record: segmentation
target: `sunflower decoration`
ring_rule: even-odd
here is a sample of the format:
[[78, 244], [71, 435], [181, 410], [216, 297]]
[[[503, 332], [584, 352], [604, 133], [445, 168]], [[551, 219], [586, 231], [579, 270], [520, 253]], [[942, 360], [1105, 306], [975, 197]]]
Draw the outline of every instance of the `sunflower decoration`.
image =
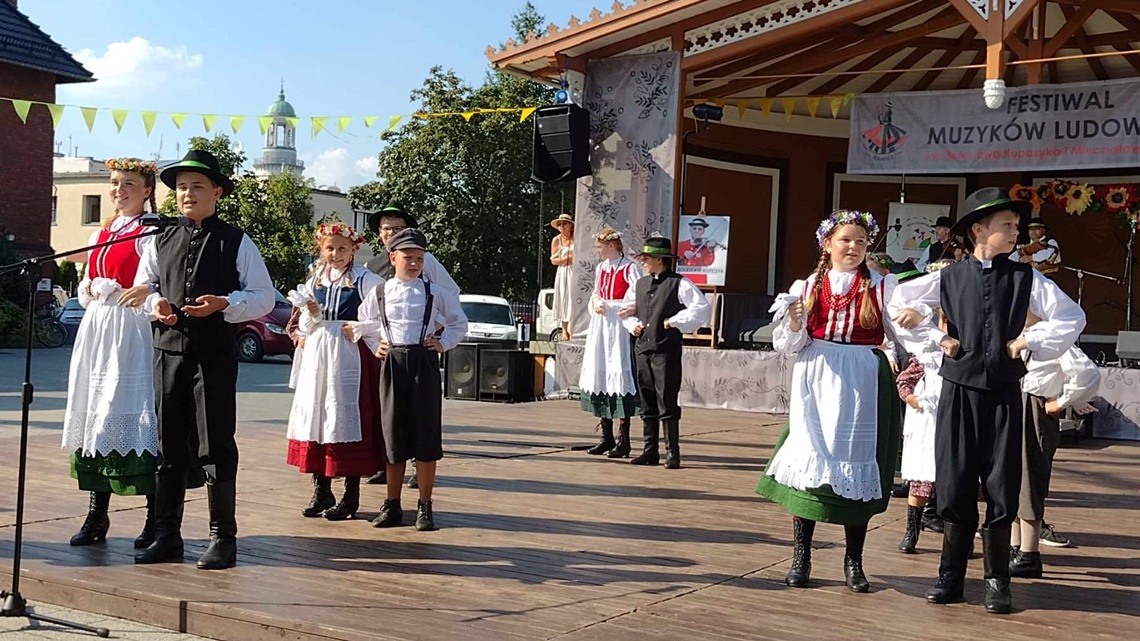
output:
[[1010, 193], [1010, 198], [1014, 200], [1025, 201], [1030, 202], [1033, 207], [1033, 213], [1036, 214], [1040, 212], [1042, 200], [1038, 193], [1038, 190], [1028, 186], [1017, 184], [1012, 187]]
[[1045, 182], [1036, 187], [1036, 193], [1039, 201], [1046, 202], [1053, 196], [1053, 190], [1052, 183], [1048, 182]]
[[1109, 211], [1115, 212], [1126, 208], [1132, 203], [1134, 196], [1130, 188], [1125, 185], [1110, 187], [1105, 196], [1105, 208]]
[[1066, 181], [1060, 180], [1052, 182], [1052, 195], [1054, 199], [1063, 199], [1067, 198], [1072, 184]]
[[1067, 195], [1067, 203], [1065, 208], [1068, 213], [1074, 215], [1083, 215], [1088, 210], [1094, 194], [1094, 190], [1089, 186], [1085, 184], [1074, 184], [1069, 187]]

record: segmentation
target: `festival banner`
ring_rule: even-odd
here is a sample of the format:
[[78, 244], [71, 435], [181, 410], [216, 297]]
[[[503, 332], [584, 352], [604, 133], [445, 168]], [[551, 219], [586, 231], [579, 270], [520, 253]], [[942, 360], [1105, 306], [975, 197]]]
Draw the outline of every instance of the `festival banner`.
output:
[[989, 109], [978, 90], [874, 94], [858, 96], [853, 101], [847, 172], [870, 174], [974, 173], [997, 171], [1052, 171], [1104, 168], [1134, 168], [1140, 164], [1140, 79], [1009, 88], [1001, 109]]
[[729, 216], [683, 215], [680, 218], [681, 227], [678, 236], [683, 239], [678, 243], [677, 254], [677, 272], [685, 276], [698, 285], [723, 286], [725, 282], [729, 236]]

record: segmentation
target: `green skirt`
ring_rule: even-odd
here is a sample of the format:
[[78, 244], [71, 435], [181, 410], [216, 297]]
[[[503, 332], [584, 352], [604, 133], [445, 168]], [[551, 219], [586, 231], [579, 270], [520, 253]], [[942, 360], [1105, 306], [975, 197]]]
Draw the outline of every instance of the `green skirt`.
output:
[[[837, 496], [828, 485], [806, 490], [798, 490], [781, 484], [765, 473], [761, 477], [755, 492], [782, 505], [794, 516], [815, 521], [847, 525], [862, 525], [868, 523], [872, 516], [886, 510], [898, 460], [902, 428], [902, 418], [894, 378], [885, 355], [878, 351], [880, 362], [877, 401], [878, 425], [876, 459], [880, 472], [881, 498], [873, 501], [857, 501]], [[785, 426], [769, 461], [773, 460], [789, 434], [789, 427]]]
[[590, 413], [596, 417], [606, 419], [625, 419], [637, 416], [640, 410], [639, 396], [635, 395], [599, 394], [584, 394], [580, 395], [580, 405], [582, 410]]
[[133, 450], [124, 456], [115, 451], [105, 455], [97, 454], [89, 457], [77, 451], [72, 453], [70, 459], [70, 474], [72, 478], [77, 479], [80, 490], [95, 492], [107, 492], [124, 496], [148, 495], [154, 493], [157, 462], [156, 456], [147, 452], [140, 454]]

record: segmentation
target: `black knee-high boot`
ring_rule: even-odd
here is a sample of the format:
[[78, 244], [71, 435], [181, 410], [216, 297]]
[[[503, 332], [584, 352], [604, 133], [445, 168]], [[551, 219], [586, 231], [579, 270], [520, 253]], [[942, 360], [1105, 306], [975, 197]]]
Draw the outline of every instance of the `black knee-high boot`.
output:
[[1010, 572], [1009, 568], [1011, 528], [983, 528], [982, 532], [984, 567], [985, 596], [984, 601], [987, 612], [998, 614], [1009, 614], [1011, 610]]
[[90, 492], [89, 509], [85, 520], [78, 532], [70, 540], [70, 546], [86, 546], [96, 542], [104, 542], [109, 528], [109, 520], [108, 511], [111, 492]]
[[811, 545], [815, 527], [815, 521], [793, 516], [794, 553], [790, 570], [785, 579], [786, 586], [801, 588], [807, 587], [811, 571]]
[[618, 433], [616, 439], [616, 446], [606, 455], [610, 458], [623, 458], [628, 457], [631, 451], [630, 436], [630, 418], [624, 418], [619, 421]]
[[596, 456], [605, 454], [611, 451], [616, 445], [614, 438], [613, 423], [613, 419], [602, 418], [599, 423], [599, 427], [602, 437], [600, 442], [593, 447], [587, 450], [587, 454]]
[[660, 423], [655, 419], [643, 419], [643, 452], [629, 462], [634, 465], [657, 465], [660, 463], [659, 444]]
[[907, 554], [915, 554], [917, 544], [920, 534], [923, 508], [916, 506], [908, 506], [906, 530], [904, 536], [898, 546], [900, 551]]
[[182, 562], [184, 553], [184, 545], [180, 533], [183, 516], [186, 486], [188, 474], [185, 470], [160, 469], [156, 476], [155, 509], [155, 541], [149, 546], [135, 555], [135, 564], [147, 564], [173, 562]]
[[870, 587], [863, 570], [863, 551], [868, 529], [867, 525], [845, 525], [846, 551], [844, 562], [844, 570], [847, 586], [851, 591], [863, 593], [868, 592]]
[[359, 493], [360, 477], [345, 477], [344, 482], [344, 493], [340, 501], [332, 507], [325, 510], [322, 514], [328, 521], [339, 521], [351, 519], [354, 517], [359, 508]]
[[237, 551], [236, 538], [237, 533], [236, 512], [236, 480], [228, 481], [217, 481], [207, 485], [207, 492], [209, 505], [211, 544], [197, 563], [198, 568], [204, 570], [220, 570], [236, 566]]
[[155, 498], [152, 493], [146, 496], [146, 514], [144, 527], [141, 533], [135, 540], [133, 546], [137, 549], [145, 549], [153, 542], [155, 537], [154, 514]]
[[331, 490], [331, 478], [319, 474], [313, 474], [312, 478], [313, 490], [313, 494], [310, 502], [308, 506], [302, 510], [302, 516], [309, 518], [314, 518], [322, 515], [322, 512], [336, 505], [336, 499]]

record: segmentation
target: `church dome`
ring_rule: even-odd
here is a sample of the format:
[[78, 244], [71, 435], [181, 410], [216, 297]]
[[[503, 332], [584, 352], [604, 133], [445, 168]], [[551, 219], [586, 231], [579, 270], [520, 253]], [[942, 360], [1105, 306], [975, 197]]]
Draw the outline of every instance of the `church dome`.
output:
[[297, 117], [293, 107], [285, 98], [284, 92], [282, 88], [276, 101], [271, 104], [267, 109], [266, 115], [270, 116], [287, 117]]

